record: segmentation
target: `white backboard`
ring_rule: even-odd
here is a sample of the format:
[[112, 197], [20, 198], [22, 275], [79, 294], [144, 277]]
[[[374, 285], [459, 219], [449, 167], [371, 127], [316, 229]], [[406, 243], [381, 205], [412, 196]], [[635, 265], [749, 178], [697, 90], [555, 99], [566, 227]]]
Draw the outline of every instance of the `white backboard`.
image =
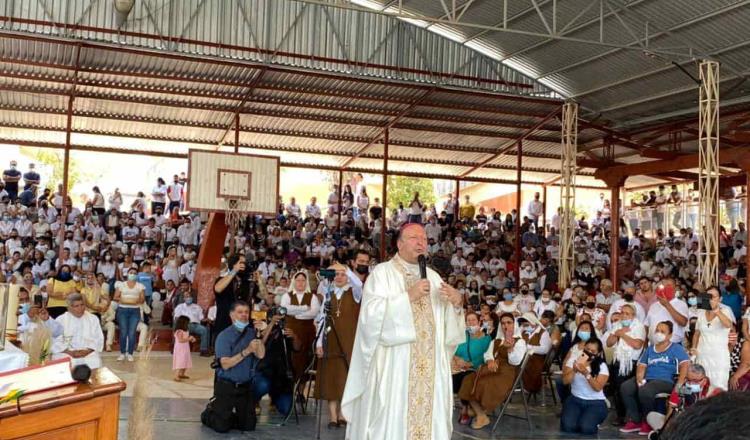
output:
[[186, 200], [188, 210], [222, 212], [226, 211], [226, 199], [241, 200], [248, 207], [247, 213], [275, 216], [277, 214], [280, 172], [280, 161], [278, 157], [228, 153], [199, 150], [189, 150], [187, 195]]

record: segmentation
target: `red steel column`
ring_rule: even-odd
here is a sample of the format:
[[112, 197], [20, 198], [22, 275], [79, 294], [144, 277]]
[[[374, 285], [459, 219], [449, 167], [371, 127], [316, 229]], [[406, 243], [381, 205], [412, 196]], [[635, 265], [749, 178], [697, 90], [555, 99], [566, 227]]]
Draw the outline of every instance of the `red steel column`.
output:
[[619, 200], [620, 194], [620, 182], [617, 182], [617, 184], [611, 187], [611, 196], [610, 205], [611, 209], [610, 220], [610, 247], [611, 251], [610, 272], [610, 278], [613, 284], [615, 291], [619, 290], [618, 273], [619, 255], [620, 251], [619, 246], [620, 224], [620, 204]]
[[342, 214], [342, 200], [343, 188], [342, 184], [343, 178], [343, 169], [340, 169], [338, 179], [338, 201], [337, 214], [338, 212], [337, 228], [340, 234]]
[[240, 117], [239, 113], [235, 113], [235, 137], [234, 150], [235, 154], [239, 154], [239, 149], [240, 127]]
[[386, 215], [387, 199], [387, 189], [388, 169], [389, 147], [389, 129], [386, 129], [384, 133], [384, 153], [383, 172], [382, 195], [381, 233], [380, 240], [380, 260], [381, 262], [385, 261], [386, 251], [387, 213]]
[[515, 236], [515, 247], [516, 263], [514, 272], [517, 285], [520, 287], [520, 281], [519, 274], [520, 276], [521, 252], [521, 234], [520, 230], [521, 222], [521, 192], [522, 170], [522, 142], [520, 139], [517, 144], [517, 167], [516, 190], [517, 197], [516, 198], [516, 213], [515, 229], [516, 227]]
[[542, 224], [543, 236], [547, 237], [546, 236], [546, 222], [547, 200], [547, 185], [543, 185], [543, 191], [542, 198], [543, 196], [542, 204], [543, 202]]

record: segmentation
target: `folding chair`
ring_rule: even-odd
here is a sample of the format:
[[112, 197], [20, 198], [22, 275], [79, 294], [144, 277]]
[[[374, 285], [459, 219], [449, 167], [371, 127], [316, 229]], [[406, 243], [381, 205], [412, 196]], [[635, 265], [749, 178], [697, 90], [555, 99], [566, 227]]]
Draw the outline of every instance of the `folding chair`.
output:
[[554, 404], [557, 405], [557, 400], [554, 382], [552, 378], [553, 375], [551, 369], [556, 359], [558, 350], [556, 346], [552, 346], [552, 347], [547, 354], [545, 361], [544, 368], [542, 372], [542, 378], [543, 382], [542, 387], [542, 401], [541, 406], [546, 406], [546, 388], [548, 385]]
[[[501, 419], [505, 416], [516, 418], [522, 420], [526, 420], [528, 423], [529, 429], [532, 429], [529, 413], [527, 393], [524, 389], [523, 382], [523, 374], [531, 357], [531, 354], [527, 352], [524, 357], [520, 365], [517, 369], [516, 375], [511, 392], [508, 395], [502, 405], [500, 413], [497, 418], [496, 422], [494, 424], [491, 432], [494, 433]], [[507, 407], [511, 402], [513, 395], [517, 392], [521, 393], [523, 402], [525, 417], [510, 414], [506, 414]]]

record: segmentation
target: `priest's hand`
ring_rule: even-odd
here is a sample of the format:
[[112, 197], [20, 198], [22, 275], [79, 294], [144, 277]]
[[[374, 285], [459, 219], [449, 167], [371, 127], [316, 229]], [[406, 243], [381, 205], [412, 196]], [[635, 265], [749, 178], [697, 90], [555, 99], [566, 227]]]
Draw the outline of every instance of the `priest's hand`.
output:
[[490, 372], [496, 372], [498, 369], [498, 365], [496, 361], [494, 360], [490, 360], [489, 362], [488, 360], [487, 366]]
[[442, 299], [451, 303], [455, 307], [461, 307], [463, 304], [463, 296], [454, 288], [446, 283], [442, 283], [440, 289], [440, 294]]
[[430, 285], [428, 279], [420, 279], [407, 292], [411, 303], [419, 300], [424, 297], [429, 295], [430, 291]]

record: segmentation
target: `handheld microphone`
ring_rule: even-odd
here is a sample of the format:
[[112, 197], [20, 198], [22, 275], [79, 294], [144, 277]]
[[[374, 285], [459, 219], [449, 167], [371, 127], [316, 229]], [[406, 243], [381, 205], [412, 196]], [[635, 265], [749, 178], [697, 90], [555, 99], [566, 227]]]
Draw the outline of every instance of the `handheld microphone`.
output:
[[420, 254], [418, 257], [418, 262], [420, 274], [420, 278], [422, 279], [426, 279], [427, 277], [426, 264], [426, 259], [424, 255]]

